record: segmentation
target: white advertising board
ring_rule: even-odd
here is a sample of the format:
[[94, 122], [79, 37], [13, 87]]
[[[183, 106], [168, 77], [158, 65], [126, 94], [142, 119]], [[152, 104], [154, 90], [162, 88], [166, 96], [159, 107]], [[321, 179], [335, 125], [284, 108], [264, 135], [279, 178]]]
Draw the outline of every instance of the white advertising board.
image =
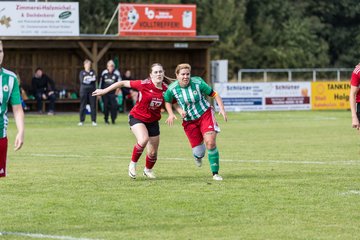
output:
[[[275, 82], [271, 83], [214, 83], [214, 90], [222, 97], [226, 111], [250, 111], [273, 110], [304, 110], [311, 109], [310, 99], [311, 93], [311, 83], [307, 82]], [[215, 107], [218, 111], [218, 107], [215, 103]]]
[[79, 4], [76, 2], [4, 2], [0, 1], [0, 36], [79, 36]]

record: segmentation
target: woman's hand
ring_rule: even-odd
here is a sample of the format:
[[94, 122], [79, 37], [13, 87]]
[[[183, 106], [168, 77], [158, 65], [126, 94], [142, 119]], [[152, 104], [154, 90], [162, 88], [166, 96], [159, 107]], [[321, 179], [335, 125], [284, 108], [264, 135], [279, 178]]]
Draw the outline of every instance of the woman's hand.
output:
[[92, 96], [101, 96], [105, 94], [105, 93], [104, 89], [96, 89], [92, 94]]
[[222, 115], [226, 123], [227, 121], [227, 115], [224, 109], [220, 109], [219, 114], [220, 115]]
[[175, 119], [176, 120], [177, 119], [176, 115], [172, 114], [169, 114], [169, 115], [165, 122], [167, 124], [170, 126], [172, 126]]
[[357, 129], [358, 131], [360, 129], [358, 117], [357, 116], [353, 116], [352, 119], [352, 127]]

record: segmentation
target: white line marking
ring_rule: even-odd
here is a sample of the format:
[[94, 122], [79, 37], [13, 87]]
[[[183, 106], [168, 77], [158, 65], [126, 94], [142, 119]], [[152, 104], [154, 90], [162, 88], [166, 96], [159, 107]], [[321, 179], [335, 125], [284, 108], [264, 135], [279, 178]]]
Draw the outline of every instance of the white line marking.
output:
[[348, 190], [350, 191], [341, 193], [341, 195], [360, 195], [360, 191], [358, 190]]
[[[360, 160], [355, 160], [333, 161], [309, 161], [293, 160], [295, 161], [287, 160], [246, 160], [224, 159], [220, 159], [220, 162], [227, 162], [246, 163], [269, 164], [293, 164], [316, 165], [360, 165]], [[29, 154], [29, 156], [40, 157], [47, 157], [68, 158], [84, 158], [95, 157], [91, 155], [69, 154]], [[130, 159], [130, 155], [128, 156], [113, 156], [115, 155], [108, 156], [104, 155], [100, 158], [107, 159]], [[185, 161], [192, 160], [192, 158], [176, 158], [162, 157], [161, 159], [165, 160], [180, 161]]]
[[19, 232], [0, 232], [0, 236], [3, 235], [3, 236], [6, 235], [20, 236], [34, 238], [45, 238], [52, 239], [69, 240], [100, 240], [98, 239], [82, 238], [78, 238], [66, 236], [65, 236], [47, 235], [43, 234], [25, 233]]

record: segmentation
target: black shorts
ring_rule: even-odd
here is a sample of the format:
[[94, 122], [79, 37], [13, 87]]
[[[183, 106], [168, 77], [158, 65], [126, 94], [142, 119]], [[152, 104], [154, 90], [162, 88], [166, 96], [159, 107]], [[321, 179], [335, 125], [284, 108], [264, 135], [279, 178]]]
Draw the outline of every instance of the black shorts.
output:
[[132, 126], [138, 123], [143, 123], [145, 126], [147, 128], [149, 137], [153, 137], [161, 135], [160, 134], [159, 122], [157, 121], [152, 122], [148, 123], [142, 121], [136, 118], [135, 118], [131, 115], [129, 115], [129, 125]]
[[360, 102], [359, 102], [357, 103], [356, 104], [356, 110], [357, 116], [360, 122]]

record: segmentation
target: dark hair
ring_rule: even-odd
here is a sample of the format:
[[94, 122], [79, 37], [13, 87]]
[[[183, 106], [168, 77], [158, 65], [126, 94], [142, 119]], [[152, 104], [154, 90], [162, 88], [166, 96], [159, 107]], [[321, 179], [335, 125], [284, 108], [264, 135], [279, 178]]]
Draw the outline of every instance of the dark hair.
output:
[[[170, 84], [174, 81], [174, 80], [168, 77], [164, 74], [164, 77], [163, 82], [164, 82], [169, 85]], [[156, 66], [160, 66], [162, 68], [164, 67], [159, 63], [155, 63], [153, 64], [152, 64], [150, 69], [150, 73], [152, 72], [152, 68]]]
[[40, 67], [39, 67], [35, 69], [35, 73], [40, 70], [42, 71], [44, 70]]
[[83, 63], [83, 64], [88, 63], [92, 63], [92, 61], [88, 59], [85, 59]]

